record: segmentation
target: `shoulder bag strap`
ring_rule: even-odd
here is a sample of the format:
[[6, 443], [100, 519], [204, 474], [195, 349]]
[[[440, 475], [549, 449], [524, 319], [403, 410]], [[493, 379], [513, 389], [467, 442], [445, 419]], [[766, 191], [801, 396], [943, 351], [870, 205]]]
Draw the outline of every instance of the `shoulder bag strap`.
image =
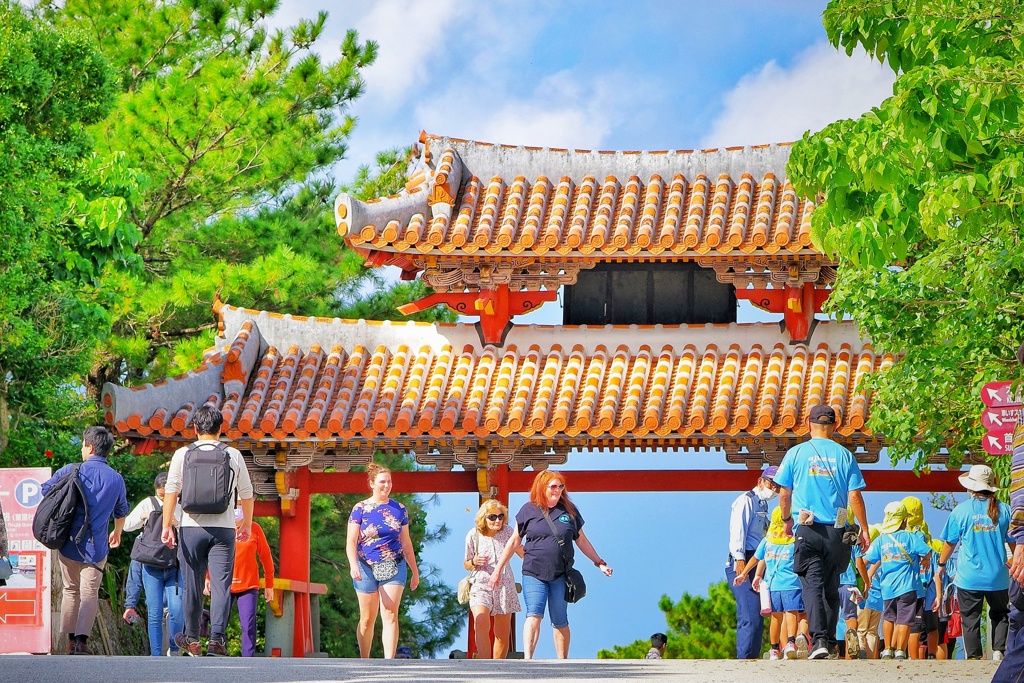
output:
[[556, 528], [551, 520], [547, 511], [543, 511], [544, 517], [554, 537], [560, 548], [562, 558], [567, 570], [571, 568], [574, 563], [568, 559], [564, 549], [564, 542], [558, 534]]
[[900, 549], [903, 554], [909, 561], [914, 562], [912, 557], [901, 543], [891, 534], [886, 534]]

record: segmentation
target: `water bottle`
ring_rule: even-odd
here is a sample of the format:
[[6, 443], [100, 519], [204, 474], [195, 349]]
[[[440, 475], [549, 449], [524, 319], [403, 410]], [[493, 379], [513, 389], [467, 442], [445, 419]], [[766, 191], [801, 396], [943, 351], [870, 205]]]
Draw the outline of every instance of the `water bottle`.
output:
[[134, 626], [140, 620], [140, 616], [134, 612], [124, 618], [125, 623], [130, 626]]
[[760, 607], [761, 605], [760, 613], [764, 616], [770, 615], [772, 611], [770, 592], [767, 582], [762, 580], [759, 585]]

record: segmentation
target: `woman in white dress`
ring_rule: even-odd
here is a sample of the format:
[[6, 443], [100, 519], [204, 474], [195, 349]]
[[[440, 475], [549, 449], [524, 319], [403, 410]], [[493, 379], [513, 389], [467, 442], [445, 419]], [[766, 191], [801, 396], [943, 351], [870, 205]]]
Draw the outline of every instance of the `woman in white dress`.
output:
[[[508, 509], [497, 500], [491, 499], [482, 504], [476, 516], [475, 527], [466, 536], [464, 567], [473, 573], [469, 604], [473, 619], [477, 658], [505, 659], [509, 648], [512, 614], [521, 610], [511, 567], [507, 565], [502, 569], [497, 587], [492, 590], [489, 585], [490, 578], [505, 546], [512, 534], [512, 527], [508, 523]], [[491, 620], [493, 616], [493, 648], [490, 642]]]

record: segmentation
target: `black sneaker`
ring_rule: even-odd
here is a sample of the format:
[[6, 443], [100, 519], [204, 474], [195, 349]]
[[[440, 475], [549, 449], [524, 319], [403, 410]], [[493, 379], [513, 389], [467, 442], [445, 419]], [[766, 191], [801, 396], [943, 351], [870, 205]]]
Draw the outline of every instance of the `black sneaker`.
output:
[[826, 643], [818, 641], [808, 655], [808, 659], [812, 660], [829, 659], [830, 653]]
[[225, 657], [229, 655], [226, 649], [226, 642], [212, 638], [208, 640], [206, 650], [206, 656], [212, 656]]
[[185, 633], [181, 632], [174, 635], [174, 642], [182, 655], [195, 657], [202, 656], [202, 647], [199, 639], [192, 638], [188, 637]]

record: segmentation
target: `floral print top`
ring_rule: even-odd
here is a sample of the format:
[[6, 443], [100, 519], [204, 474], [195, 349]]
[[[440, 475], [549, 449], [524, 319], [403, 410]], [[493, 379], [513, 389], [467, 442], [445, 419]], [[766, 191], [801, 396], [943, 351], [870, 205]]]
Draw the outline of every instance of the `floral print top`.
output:
[[355, 504], [348, 522], [360, 525], [360, 533], [357, 543], [358, 556], [363, 562], [376, 563], [387, 560], [398, 560], [403, 556], [401, 537], [402, 527], [409, 525], [409, 515], [404, 505], [392, 499], [382, 504], [377, 504], [371, 498]]

